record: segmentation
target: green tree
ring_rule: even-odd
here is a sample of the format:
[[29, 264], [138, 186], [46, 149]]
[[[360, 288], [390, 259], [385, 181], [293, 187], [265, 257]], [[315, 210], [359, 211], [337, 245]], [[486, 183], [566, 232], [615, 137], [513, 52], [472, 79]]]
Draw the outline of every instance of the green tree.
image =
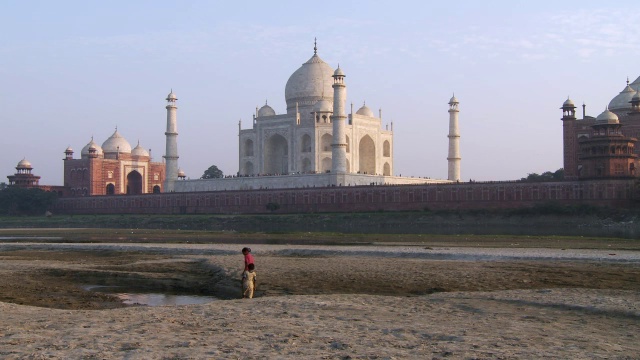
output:
[[208, 169], [204, 171], [203, 176], [202, 174], [201, 179], [222, 178], [224, 175], [222, 171], [215, 165], [211, 165]]
[[4, 182], [0, 182], [0, 190], [3, 190], [7, 188], [7, 184]]
[[539, 182], [556, 181], [560, 181], [564, 179], [564, 169], [560, 168], [554, 172], [547, 171], [541, 174], [533, 173], [528, 174], [528, 176], [524, 178], [521, 178], [521, 181], [526, 182]]
[[280, 208], [280, 205], [278, 203], [270, 202], [266, 204], [266, 208], [272, 212], [274, 212]]
[[8, 187], [0, 192], [0, 214], [5, 215], [43, 215], [51, 206], [57, 198], [57, 194], [54, 192], [47, 192], [41, 189], [35, 188], [28, 189], [12, 187]]

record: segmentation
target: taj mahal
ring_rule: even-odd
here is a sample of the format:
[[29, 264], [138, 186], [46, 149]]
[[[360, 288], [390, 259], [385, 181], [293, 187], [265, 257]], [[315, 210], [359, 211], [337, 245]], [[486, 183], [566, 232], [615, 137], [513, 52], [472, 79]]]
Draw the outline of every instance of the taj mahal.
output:
[[173, 91], [167, 98], [166, 175], [165, 192], [182, 192], [337, 186], [448, 183], [460, 180], [460, 160], [458, 120], [459, 103], [454, 95], [449, 102], [450, 125], [449, 142], [449, 175], [447, 180], [393, 176], [393, 124], [382, 127], [382, 110], [376, 115], [365, 103], [355, 112], [352, 104], [347, 114], [347, 85], [345, 71], [339, 66], [335, 69], [321, 59], [314, 43], [313, 55], [289, 77], [285, 87], [286, 113], [279, 114], [266, 103], [260, 108], [256, 107], [250, 128], [242, 129], [242, 122], [238, 123], [239, 148], [238, 153], [238, 176], [233, 178], [186, 180], [178, 167], [177, 99]]
[[92, 138], [82, 149], [78, 159], [70, 145], [64, 152], [64, 186], [40, 185], [38, 176], [32, 173], [31, 165], [25, 158], [17, 165], [17, 174], [8, 176], [10, 186], [45, 188], [62, 196], [133, 195], [152, 193], [168, 193], [297, 188], [370, 185], [443, 184], [460, 181], [460, 135], [458, 126], [459, 102], [454, 95], [449, 102], [449, 119], [448, 178], [439, 180], [426, 177], [410, 177], [394, 176], [394, 152], [393, 123], [383, 126], [381, 109], [377, 115], [364, 103], [356, 112], [352, 104], [347, 110], [347, 75], [341, 67], [333, 68], [320, 58], [315, 41], [313, 55], [288, 77], [285, 87], [286, 113], [279, 114], [268, 104], [255, 109], [250, 127], [243, 129], [242, 122], [238, 122], [238, 170], [236, 176], [207, 179], [188, 179], [179, 167], [177, 97], [173, 90], [166, 98], [166, 147], [162, 162], [153, 162], [150, 152], [139, 144], [134, 148], [117, 129], [100, 147]]

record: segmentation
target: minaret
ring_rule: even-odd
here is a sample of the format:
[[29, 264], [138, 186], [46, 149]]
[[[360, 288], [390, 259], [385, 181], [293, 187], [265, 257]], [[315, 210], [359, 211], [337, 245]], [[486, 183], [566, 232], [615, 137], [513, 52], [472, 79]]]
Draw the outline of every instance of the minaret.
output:
[[164, 156], [166, 169], [166, 176], [164, 190], [166, 192], [173, 192], [175, 183], [178, 179], [178, 158], [177, 135], [178, 137], [177, 128], [177, 109], [176, 102], [178, 99], [172, 90], [166, 99], [167, 103], [166, 107], [167, 111], [167, 126], [165, 134], [166, 136], [166, 152]]
[[569, 98], [566, 99], [561, 108], [563, 112], [563, 116], [561, 119], [563, 122], [563, 158], [564, 178], [568, 180], [574, 180], [578, 178], [578, 146], [576, 130], [576, 120], [575, 111], [576, 107], [573, 101]]
[[341, 68], [338, 66], [333, 75], [334, 83], [332, 86], [334, 90], [333, 113], [331, 120], [333, 124], [332, 160], [332, 168], [331, 172], [334, 174], [346, 174], [346, 146], [345, 121], [347, 117], [345, 108], [346, 104], [346, 86], [344, 82], [345, 75]]
[[460, 138], [458, 123], [459, 108], [458, 107], [459, 103], [455, 95], [450, 100], [448, 104], [450, 106], [448, 111], [450, 115], [449, 124], [449, 132], [448, 136], [449, 140], [449, 147], [447, 161], [448, 159], [448, 180], [455, 181], [460, 181], [460, 160], [461, 162], [459, 142]]

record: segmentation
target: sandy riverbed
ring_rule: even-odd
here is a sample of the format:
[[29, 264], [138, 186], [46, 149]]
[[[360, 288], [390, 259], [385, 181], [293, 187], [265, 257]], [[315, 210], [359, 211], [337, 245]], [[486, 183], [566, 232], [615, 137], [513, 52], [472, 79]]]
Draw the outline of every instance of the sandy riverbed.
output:
[[[401, 246], [307, 246], [253, 245], [259, 276], [257, 298], [250, 300], [231, 299], [239, 294], [237, 277], [243, 260], [235, 245], [135, 244], [0, 244], [0, 358], [95, 358], [106, 359], [221, 358], [283, 358], [346, 359], [455, 358], [478, 359], [507, 358], [596, 358], [635, 359], [640, 350], [640, 252], [623, 250], [498, 249]], [[200, 305], [156, 307], [125, 307], [107, 295], [83, 291], [80, 284], [105, 282], [125, 284], [143, 283], [150, 289], [181, 290], [214, 295], [227, 299]]]

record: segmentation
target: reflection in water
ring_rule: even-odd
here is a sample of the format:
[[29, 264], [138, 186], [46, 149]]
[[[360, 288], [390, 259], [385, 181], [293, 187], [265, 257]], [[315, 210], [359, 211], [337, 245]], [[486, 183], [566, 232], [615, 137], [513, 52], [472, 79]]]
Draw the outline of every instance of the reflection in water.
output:
[[115, 286], [91, 285], [82, 286], [83, 290], [112, 294], [122, 300], [124, 304], [131, 305], [162, 306], [180, 305], [203, 304], [218, 300], [218, 299], [212, 296], [186, 295], [182, 295], [155, 293], [147, 293], [117, 292], [118, 288], [122, 291], [123, 287]]
[[124, 293], [116, 293], [115, 295], [122, 300], [124, 304], [132, 305], [137, 304], [141, 305], [154, 306], [177, 305], [203, 304], [216, 300], [216, 298], [209, 296], [179, 295], [174, 295], [154, 293], [146, 294]]

